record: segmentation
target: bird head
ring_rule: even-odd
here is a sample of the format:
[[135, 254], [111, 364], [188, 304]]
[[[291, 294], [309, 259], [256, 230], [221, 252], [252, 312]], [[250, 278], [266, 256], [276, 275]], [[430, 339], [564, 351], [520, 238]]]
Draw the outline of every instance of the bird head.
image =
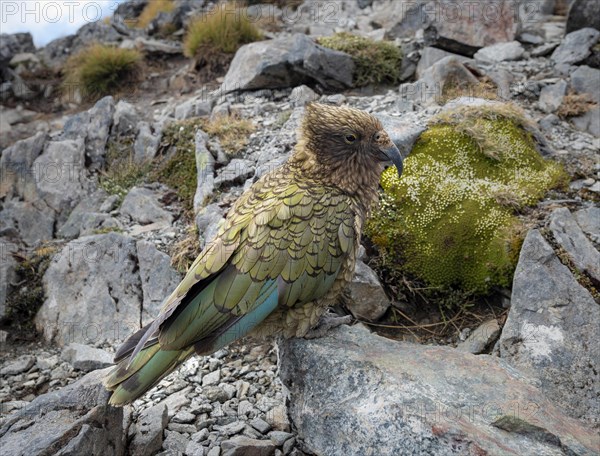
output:
[[356, 173], [374, 171], [378, 176], [388, 163], [392, 163], [396, 166], [399, 176], [402, 172], [402, 157], [398, 149], [391, 140], [378, 119], [367, 112], [353, 108], [328, 105], [317, 103], [311, 103], [306, 106], [305, 116], [300, 131], [301, 143], [317, 166], [329, 173], [346, 171]]

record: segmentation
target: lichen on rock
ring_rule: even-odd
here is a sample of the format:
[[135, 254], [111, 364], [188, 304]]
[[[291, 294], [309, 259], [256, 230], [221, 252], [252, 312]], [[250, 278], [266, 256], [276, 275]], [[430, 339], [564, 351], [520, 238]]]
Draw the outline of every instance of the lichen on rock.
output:
[[565, 183], [566, 175], [560, 164], [545, 159], [540, 155], [533, 137], [526, 127], [528, 122], [508, 105], [495, 103], [478, 106], [460, 106], [433, 119], [427, 131], [422, 134], [407, 159], [403, 176], [399, 179], [394, 169], [389, 169], [382, 175], [381, 184], [383, 189], [380, 204], [367, 224], [367, 234], [380, 249], [388, 264], [425, 282], [430, 286], [442, 288], [456, 287], [469, 292], [485, 294], [494, 286], [509, 286], [521, 243], [522, 226], [515, 213], [519, 209], [536, 203], [547, 191]]

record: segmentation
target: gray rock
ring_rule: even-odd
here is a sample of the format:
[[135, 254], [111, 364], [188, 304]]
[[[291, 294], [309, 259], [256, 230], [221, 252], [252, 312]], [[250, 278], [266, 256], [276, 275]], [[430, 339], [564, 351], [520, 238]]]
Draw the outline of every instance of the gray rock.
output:
[[589, 110], [588, 112], [581, 116], [572, 118], [570, 119], [574, 127], [578, 130], [587, 132], [597, 137], [600, 137], [600, 107], [596, 106]]
[[585, 28], [593, 28], [600, 31], [600, 3], [595, 0], [574, 0], [570, 2], [570, 7], [568, 13], [566, 27], [566, 32], [569, 33]]
[[470, 58], [448, 52], [441, 49], [436, 48], [428, 46], [421, 50], [419, 62], [418, 62], [415, 73], [416, 78], [419, 79], [423, 76], [424, 71], [431, 67], [432, 65], [446, 57], [455, 57], [458, 61], [462, 63], [472, 61]]
[[460, 4], [453, 4], [440, 0], [419, 2], [392, 2], [383, 4], [371, 18], [371, 23], [386, 29], [390, 38], [397, 38], [412, 37], [420, 28], [425, 30], [425, 43], [458, 54], [472, 56], [479, 48], [500, 42], [505, 42], [514, 40], [519, 30], [518, 0], [509, 0], [502, 3], [501, 7], [494, 8], [494, 19], [492, 19], [486, 3], [474, 3], [469, 6]]
[[459, 60], [454, 57], [445, 57], [434, 64], [423, 72], [423, 76], [419, 80], [414, 83], [407, 83], [400, 86], [400, 98], [404, 101], [416, 101], [422, 103], [440, 100], [447, 85], [451, 84], [459, 87], [466, 88], [474, 86], [480, 82], [477, 79]]
[[598, 41], [600, 37], [600, 31], [590, 28], [584, 28], [567, 34], [559, 46], [551, 55], [551, 59], [558, 64], [578, 64], [591, 55], [591, 49]]
[[291, 36], [277, 38], [273, 40], [252, 43], [245, 45], [238, 50], [225, 77], [221, 90], [227, 92], [243, 90], [285, 88], [297, 86], [303, 84], [311, 85], [320, 84], [325, 90], [337, 90], [352, 87], [352, 77], [354, 69], [354, 62], [349, 55], [320, 46], [304, 34], [295, 34]]
[[221, 373], [219, 369], [216, 370], [205, 375], [202, 379], [202, 386], [204, 386], [217, 385], [220, 381], [221, 377]]
[[162, 136], [162, 131], [156, 128], [153, 132], [149, 123], [143, 121], [138, 123], [138, 133], [133, 147], [134, 151], [134, 161], [137, 163], [142, 164], [150, 161], [156, 157]]
[[194, 210], [197, 212], [205, 205], [207, 201], [213, 194], [215, 186], [215, 179], [214, 175], [215, 159], [207, 148], [208, 135], [204, 132], [198, 129], [195, 139], [195, 148], [197, 175], [197, 186], [194, 198]]
[[189, 424], [194, 422], [196, 418], [196, 416], [188, 411], [180, 411], [173, 417], [172, 422], [175, 423]]
[[53, 259], [43, 278], [46, 299], [34, 320], [37, 327], [47, 341], [55, 341], [61, 345], [75, 342], [93, 345], [98, 342], [120, 340], [139, 328], [142, 294], [136, 253], [136, 244], [133, 239], [114, 233], [82, 237], [67, 244]]
[[15, 200], [10, 200], [4, 204], [2, 211], [0, 211], [0, 232], [11, 237], [19, 237], [26, 245], [33, 246], [41, 242], [51, 240], [54, 235], [54, 230], [56, 223], [56, 219], [54, 211], [46, 205], [43, 201], [39, 201], [37, 205], [27, 202], [23, 202]]
[[157, 222], [165, 222], [170, 224], [173, 220], [173, 215], [164, 209], [158, 201], [159, 197], [158, 193], [147, 188], [139, 187], [134, 187], [129, 192], [124, 199], [120, 209], [121, 214], [129, 216], [134, 221], [144, 225]]
[[0, 374], [7, 376], [20, 374], [28, 371], [34, 365], [36, 360], [34, 356], [25, 355], [5, 366], [0, 369]]
[[271, 441], [253, 439], [243, 436], [237, 436], [225, 441], [221, 445], [222, 453], [221, 451], [221, 456], [273, 456], [275, 453], [276, 447]]
[[214, 102], [212, 98], [205, 95], [189, 99], [175, 107], [174, 117], [179, 120], [183, 120], [188, 118], [195, 117], [207, 116], [211, 114], [213, 108]]
[[295, 106], [304, 106], [309, 102], [317, 100], [320, 96], [309, 87], [305, 85], [301, 85], [294, 88], [290, 94], [290, 102]]
[[136, 244], [143, 299], [142, 304], [142, 325], [149, 323], [158, 313], [163, 302], [176, 287], [179, 283], [182, 277], [178, 272], [171, 267], [170, 257], [166, 254], [156, 249], [154, 243], [141, 240]]
[[[137, 49], [148, 54], [169, 55], [171, 56], [183, 53], [181, 43], [174, 41], [169, 41], [149, 39], [140, 36], [135, 39], [133, 46]], [[121, 47], [125, 47], [123, 42]]]
[[[34, 52], [35, 48], [31, 33], [20, 33], [10, 34], [2, 33], [0, 36], [0, 63], [4, 65], [8, 64], [15, 55], [22, 53], [27, 53]], [[8, 14], [8, 10], [4, 13], [4, 14]]]
[[468, 353], [477, 354], [483, 353], [487, 347], [496, 340], [500, 332], [500, 327], [496, 319], [492, 319], [482, 324], [473, 331], [465, 341], [457, 345], [457, 350], [463, 351]]
[[[376, 447], [376, 454], [384, 456], [433, 454], [437, 455], [490, 454], [514, 455], [533, 454], [561, 455], [563, 451], [590, 456], [600, 450], [595, 433], [576, 420], [565, 416], [561, 409], [552, 404], [546, 394], [532, 386], [529, 380], [503, 361], [486, 355], [474, 356], [448, 347], [428, 346], [390, 340], [373, 334], [361, 326], [341, 326], [319, 340], [289, 339], [280, 344], [280, 376], [290, 395], [289, 412], [300, 439], [307, 451], [319, 454], [352, 456], [369, 454]], [[514, 416], [516, 406], [519, 410], [518, 418], [526, 424], [534, 424], [560, 439], [561, 445], [540, 440], [530, 433], [506, 432], [492, 424], [504, 415]]]
[[62, 352], [63, 359], [70, 363], [74, 368], [86, 372], [88, 372], [110, 366], [113, 362], [112, 355], [103, 350], [77, 343], [72, 343], [66, 346]]
[[18, 251], [17, 245], [9, 239], [0, 236], [0, 321], [6, 316], [6, 309], [7, 299], [16, 284], [17, 276], [16, 271], [17, 263], [13, 255]]
[[140, 116], [133, 105], [121, 99], [115, 106], [113, 117], [113, 133], [117, 135], [131, 135], [136, 133], [138, 123], [140, 122]]
[[217, 176], [214, 180], [214, 184], [215, 188], [227, 187], [235, 185], [241, 185], [249, 178], [253, 176], [255, 172], [254, 162], [251, 160], [234, 158], [223, 168], [218, 171]]
[[422, 133], [426, 130], [425, 126], [412, 121], [405, 120], [401, 117], [394, 117], [381, 114], [376, 114], [376, 117], [379, 119], [390, 138], [398, 148], [403, 158], [406, 158], [409, 154], [414, 144]]
[[386, 313], [390, 306], [390, 302], [381, 285], [374, 271], [360, 260], [356, 262], [354, 275], [352, 281], [348, 287], [350, 294], [350, 298], [345, 303], [348, 309], [356, 318], [371, 321], [377, 321]]
[[576, 211], [573, 215], [581, 228], [595, 243], [600, 243], [600, 208], [595, 206], [590, 206], [590, 207]]
[[0, 446], [4, 456], [40, 456], [50, 454], [65, 456], [70, 455], [94, 454], [121, 455], [125, 453], [123, 430], [123, 408], [116, 408], [107, 405], [110, 394], [101, 383], [108, 370], [93, 371], [74, 383], [56, 391], [39, 396], [30, 403], [6, 419], [0, 431]]
[[260, 418], [255, 418], [248, 422], [251, 426], [262, 434], [265, 434], [271, 430], [271, 427], [269, 423]]
[[163, 403], [143, 410], [138, 417], [136, 421], [136, 431], [132, 440], [129, 446], [129, 451], [132, 456], [144, 456], [154, 454], [159, 451], [163, 443], [163, 432], [167, 426], [168, 418], [167, 406]]
[[539, 103], [540, 107], [544, 112], [549, 113], [556, 111], [562, 103], [563, 99], [566, 94], [568, 85], [566, 81], [560, 80], [559, 82], [543, 87], [540, 94]]
[[189, 404], [191, 400], [187, 396], [191, 391], [193, 387], [189, 386], [177, 392], [170, 395], [160, 403], [167, 406], [168, 412], [168, 418], [170, 419], [178, 413], [181, 408]]
[[519, 60], [522, 58], [525, 51], [522, 45], [517, 41], [509, 41], [511, 42], [497, 43], [480, 49], [474, 54], [474, 58], [479, 61], [488, 62], [500, 62], [514, 60]]
[[165, 439], [162, 446], [167, 452], [167, 454], [182, 454], [186, 446], [187, 446], [188, 436], [181, 434], [177, 432], [166, 430], [165, 433]]
[[216, 235], [221, 222], [224, 218], [224, 210], [217, 203], [213, 203], [201, 209], [196, 216], [196, 224], [202, 245], [204, 245], [212, 240]]
[[127, 21], [131, 21], [135, 20], [139, 16], [146, 6], [149, 0], [130, 0], [130, 1], [119, 4], [115, 10], [113, 17], [115, 20], [123, 22]]
[[57, 230], [57, 235], [64, 238], [71, 239], [84, 235], [92, 234], [94, 230], [106, 227], [110, 225], [118, 226], [118, 221], [107, 214], [101, 212], [101, 206], [107, 196], [104, 191], [99, 190], [80, 201], [70, 214], [66, 222]]
[[538, 230], [532, 230], [526, 235], [514, 277], [510, 311], [498, 344], [500, 356], [516, 368], [539, 381], [540, 389], [548, 399], [554, 401], [566, 414], [594, 425], [598, 425], [597, 411], [600, 406], [600, 380], [595, 368], [600, 362], [600, 347], [597, 343], [597, 329], [600, 325], [600, 309], [589, 292], [578, 283], [567, 267], [563, 265]]
[[66, 216], [86, 194], [91, 185], [85, 167], [85, 149], [83, 139], [52, 141], [47, 143], [44, 153], [35, 160], [32, 168], [36, 173], [36, 187], [37, 193], [57, 214], [61, 214], [66, 220]]
[[47, 134], [40, 132], [35, 135], [23, 140], [17, 142], [8, 148], [4, 149], [0, 157], [0, 171], [2, 178], [0, 181], [0, 198], [4, 198], [8, 200], [15, 197], [21, 200], [32, 201], [37, 199], [37, 193], [36, 186], [37, 174], [34, 165], [35, 160], [42, 154], [47, 140]]
[[79, 113], [69, 118], [64, 126], [63, 133], [60, 139], [71, 139], [84, 138], [86, 154], [91, 169], [101, 169], [105, 162], [106, 145], [109, 135], [115, 110], [114, 100], [111, 96], [107, 96], [98, 101], [89, 111]]
[[34, 119], [39, 113], [22, 108], [19, 104], [16, 109], [6, 109], [0, 106], [0, 115], [4, 121], [5, 121], [10, 125], [14, 125], [20, 123], [27, 123]]
[[545, 43], [531, 50], [530, 53], [531, 57], [541, 57], [546, 56], [552, 52], [558, 47], [559, 43]]
[[292, 438], [293, 438], [293, 434], [287, 432], [279, 431], [273, 431], [269, 433], [269, 437], [273, 443], [277, 446], [283, 446], [284, 443], [288, 440]]
[[600, 79], [600, 70], [592, 68], [583, 64], [577, 68], [571, 75], [571, 87], [578, 93], [587, 94], [591, 100], [592, 100], [596, 103], [600, 103], [600, 91], [598, 90], [598, 86]]
[[553, 211], [550, 217], [549, 228], [558, 244], [564, 249], [575, 266], [578, 270], [587, 274], [594, 280], [600, 282], [600, 254], [583, 232], [568, 208], [558, 208]]

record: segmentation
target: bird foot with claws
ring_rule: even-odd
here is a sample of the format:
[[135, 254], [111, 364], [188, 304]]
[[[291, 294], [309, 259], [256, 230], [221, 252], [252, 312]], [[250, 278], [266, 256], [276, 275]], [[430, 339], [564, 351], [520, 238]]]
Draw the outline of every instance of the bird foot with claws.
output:
[[345, 324], [350, 324], [352, 321], [352, 315], [340, 316], [335, 315], [337, 314], [328, 313], [321, 317], [317, 326], [309, 331], [304, 337], [306, 339], [312, 339], [324, 337], [327, 333], [330, 330]]

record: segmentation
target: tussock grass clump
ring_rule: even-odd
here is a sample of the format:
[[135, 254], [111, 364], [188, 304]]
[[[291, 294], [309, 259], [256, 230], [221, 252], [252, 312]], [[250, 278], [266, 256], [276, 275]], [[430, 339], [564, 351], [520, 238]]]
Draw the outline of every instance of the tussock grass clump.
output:
[[402, 60], [402, 50], [391, 42], [384, 41], [376, 42], [369, 38], [353, 35], [346, 32], [342, 32], [329, 37], [323, 37], [318, 39], [318, 43], [326, 47], [339, 51], [344, 52], [352, 56], [355, 64], [354, 81], [354, 85], [358, 87], [370, 84], [396, 84], [400, 82], [400, 67]]
[[195, 57], [202, 52], [220, 52], [230, 54], [234, 54], [241, 45], [262, 39], [262, 33], [249, 19], [245, 9], [235, 2], [229, 2], [220, 5], [193, 20], [189, 26], [184, 41], [184, 51], [187, 57]]
[[229, 116], [219, 116], [206, 122], [203, 126], [204, 131], [210, 135], [215, 136], [219, 139], [220, 145], [227, 154], [233, 156], [238, 155], [241, 150], [248, 144], [248, 137], [255, 129], [254, 124], [248, 119], [240, 118], [234, 115]]
[[68, 60], [64, 70], [64, 88], [68, 90], [79, 89], [85, 99], [92, 100], [115, 93], [125, 88], [136, 80], [139, 72], [142, 56], [137, 50], [123, 49], [98, 44], [94, 44], [73, 56]]
[[577, 117], [585, 114], [597, 105], [590, 98], [588, 94], [576, 94], [572, 93], [567, 95], [563, 98], [562, 102], [557, 111], [557, 114], [560, 118], [565, 119], [572, 117]]
[[145, 28], [161, 13], [167, 13], [173, 11], [175, 7], [173, 0], [150, 0], [146, 5], [133, 25], [134, 27], [139, 28]]
[[544, 159], [539, 153], [532, 135], [524, 128], [528, 121], [509, 105], [495, 104], [490, 106], [460, 107], [435, 119], [421, 136], [406, 161], [403, 177], [399, 180], [393, 167], [383, 173], [381, 183], [383, 190], [380, 204], [367, 225], [367, 235], [380, 249], [386, 265], [438, 289], [457, 289], [476, 294], [486, 294], [494, 287], [510, 286], [524, 231], [522, 223], [517, 217], [517, 210], [536, 203], [550, 189], [566, 185], [568, 177], [560, 164]]

